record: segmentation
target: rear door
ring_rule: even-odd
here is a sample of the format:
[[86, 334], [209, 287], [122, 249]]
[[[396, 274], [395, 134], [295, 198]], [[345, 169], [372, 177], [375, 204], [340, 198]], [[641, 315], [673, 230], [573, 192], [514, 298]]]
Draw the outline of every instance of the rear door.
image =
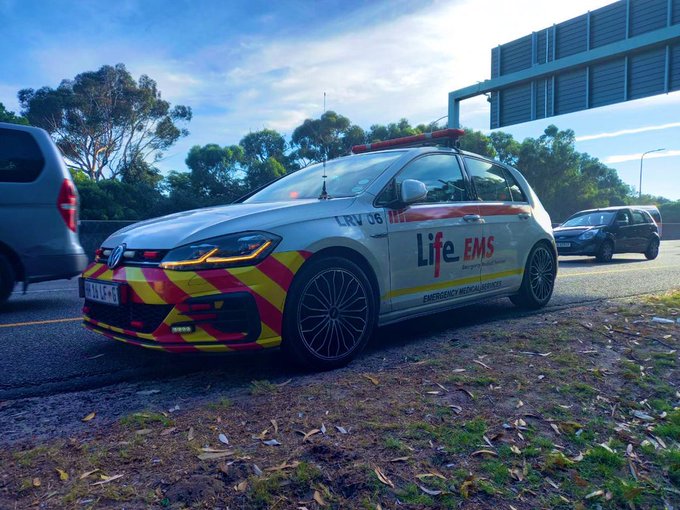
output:
[[481, 265], [478, 261], [465, 261], [463, 254], [467, 239], [480, 237], [482, 231], [478, 204], [470, 199], [468, 182], [462, 171], [458, 157], [454, 154], [434, 153], [420, 156], [405, 166], [379, 200], [388, 202], [396, 197], [401, 184], [406, 179], [419, 180], [427, 185], [428, 195], [424, 201], [399, 210], [391, 209], [387, 210], [391, 284], [390, 297], [394, 311], [418, 308], [435, 308], [441, 305], [464, 300], [478, 293]]
[[633, 225], [632, 231], [633, 231], [634, 248], [630, 251], [640, 252], [644, 252], [647, 248], [651, 239], [653, 230], [653, 225], [651, 222], [651, 217], [647, 215], [644, 211], [636, 210], [631, 210]]
[[464, 157], [465, 165], [474, 185], [479, 200], [480, 212], [483, 224], [481, 236], [470, 241], [465, 245], [464, 256], [465, 261], [477, 260], [481, 262], [481, 289], [490, 293], [517, 289], [521, 284], [524, 266], [533, 238], [531, 216], [532, 211], [525, 195], [512, 175], [502, 167], [487, 161], [471, 157]]

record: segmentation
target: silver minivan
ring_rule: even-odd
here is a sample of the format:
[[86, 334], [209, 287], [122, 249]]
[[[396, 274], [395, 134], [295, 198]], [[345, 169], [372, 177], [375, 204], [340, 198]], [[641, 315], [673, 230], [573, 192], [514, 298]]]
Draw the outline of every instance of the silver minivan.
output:
[[68, 278], [78, 275], [86, 266], [87, 258], [77, 236], [78, 212], [78, 194], [61, 154], [47, 132], [39, 128], [0, 123], [0, 209], [3, 220], [0, 224], [0, 306], [8, 299], [16, 283], [23, 282], [24, 290], [29, 283]]

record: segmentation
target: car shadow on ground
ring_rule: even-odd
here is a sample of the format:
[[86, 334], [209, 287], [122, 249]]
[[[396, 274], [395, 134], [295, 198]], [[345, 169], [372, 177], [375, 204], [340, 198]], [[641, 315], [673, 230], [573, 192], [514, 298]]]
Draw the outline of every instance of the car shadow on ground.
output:
[[633, 258], [617, 258], [616, 254], [610, 262], [598, 262], [594, 257], [576, 258], [566, 258], [560, 257], [558, 261], [560, 266], [577, 267], [607, 267], [619, 265], [623, 265], [644, 262], [649, 262], [644, 256]]

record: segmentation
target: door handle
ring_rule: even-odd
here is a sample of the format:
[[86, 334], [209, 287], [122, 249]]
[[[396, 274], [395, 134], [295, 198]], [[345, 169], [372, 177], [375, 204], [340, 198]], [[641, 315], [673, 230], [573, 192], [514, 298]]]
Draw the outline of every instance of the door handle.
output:
[[463, 220], [467, 222], [477, 222], [481, 220], [481, 219], [480, 215], [476, 214], [469, 214], [464, 216], [463, 215]]
[[521, 212], [523, 213], [519, 213], [518, 216], [521, 219], [526, 220], [530, 218], [530, 214], [525, 212]]
[[370, 235], [371, 238], [384, 238], [388, 236], [388, 233], [386, 232], [383, 233], [373, 234]]

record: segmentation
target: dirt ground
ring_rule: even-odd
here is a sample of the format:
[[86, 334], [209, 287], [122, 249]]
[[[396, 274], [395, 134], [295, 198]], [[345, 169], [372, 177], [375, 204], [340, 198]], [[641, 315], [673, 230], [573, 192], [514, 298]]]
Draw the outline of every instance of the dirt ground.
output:
[[[404, 352], [397, 362], [384, 364], [370, 372], [342, 370], [284, 382], [252, 381], [247, 391], [217, 395], [211, 403], [184, 412], [153, 408], [124, 417], [119, 422], [65, 439], [25, 441], [0, 451], [0, 508], [91, 509], [195, 508], [200, 509], [347, 509], [496, 508], [512, 510], [544, 508], [680, 508], [680, 322], [680, 291], [635, 301], [617, 300], [470, 328], [446, 334]], [[96, 412], [81, 419], [96, 425]]]

